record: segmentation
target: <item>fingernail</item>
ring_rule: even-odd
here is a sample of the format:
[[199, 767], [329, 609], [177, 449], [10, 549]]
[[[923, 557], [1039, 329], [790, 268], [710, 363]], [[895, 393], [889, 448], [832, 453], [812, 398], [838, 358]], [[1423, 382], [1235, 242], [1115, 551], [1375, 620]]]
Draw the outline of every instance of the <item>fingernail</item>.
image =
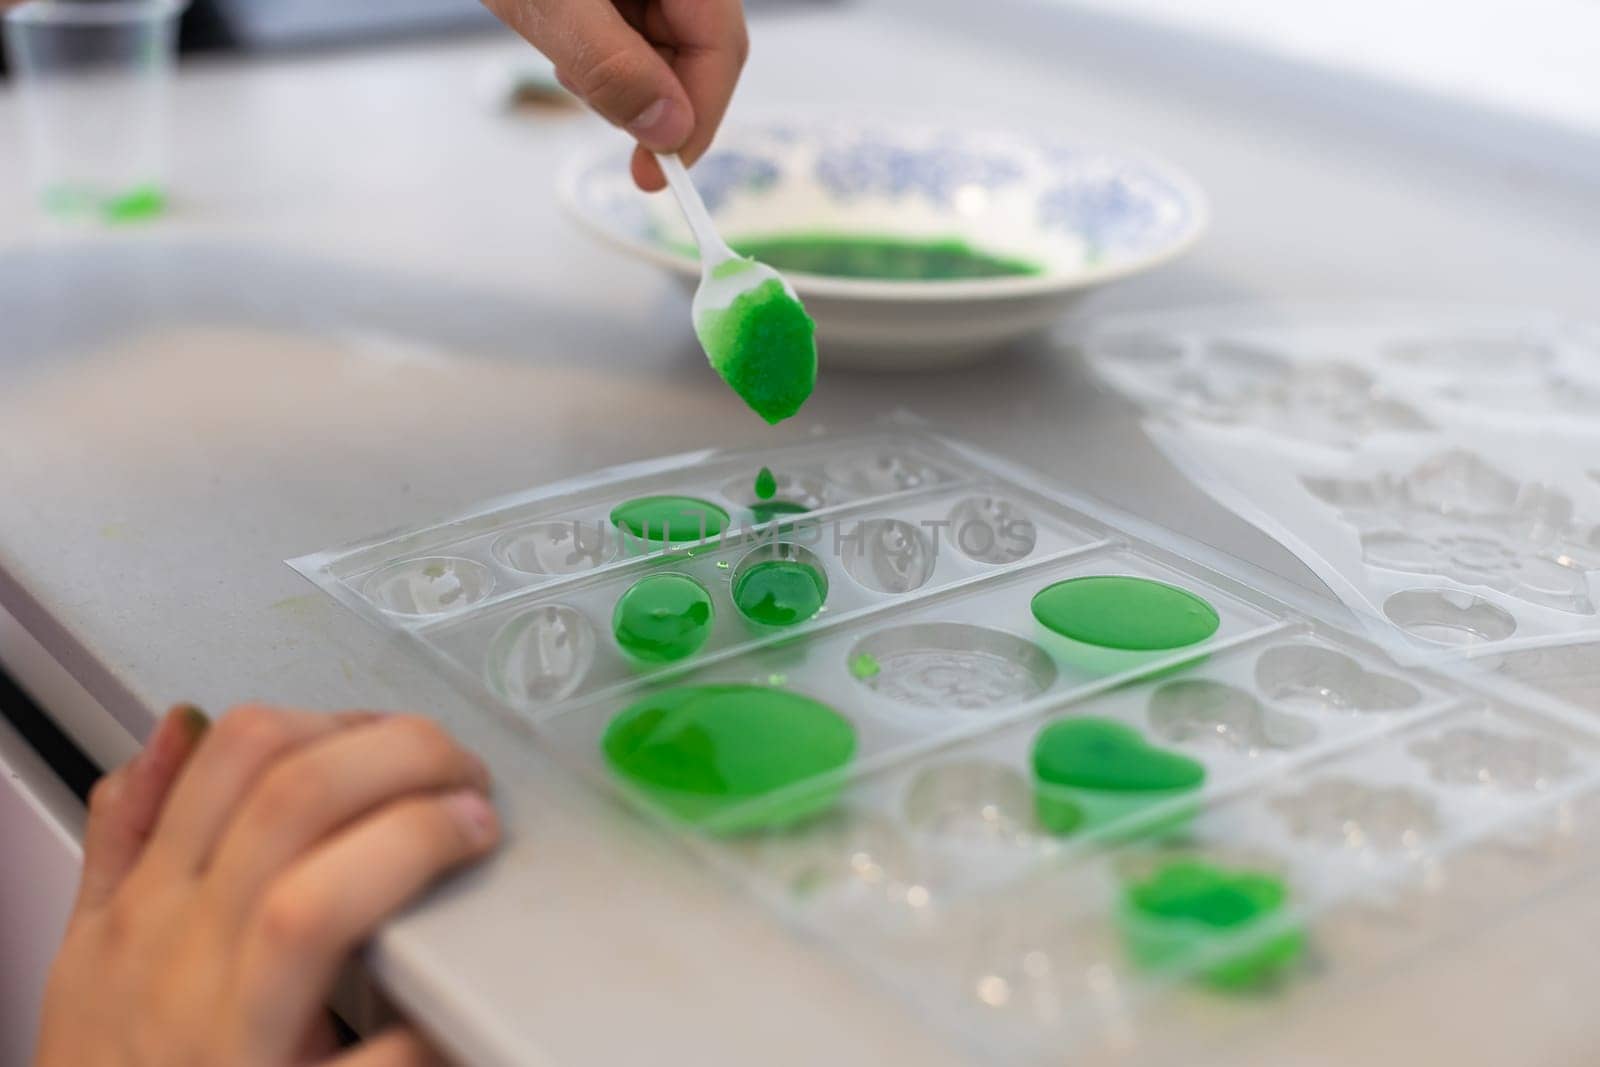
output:
[[464, 790], [447, 795], [444, 802], [452, 817], [456, 819], [473, 844], [481, 847], [490, 844], [497, 836], [497, 818], [492, 807], [481, 793], [474, 790]]
[[202, 735], [210, 726], [210, 719], [201, 709], [194, 705], [185, 703], [175, 706], [169, 714], [176, 716], [191, 739], [195, 739]]
[[637, 138], [641, 144], [653, 151], [673, 151], [686, 141], [691, 131], [689, 115], [681, 105], [669, 98], [660, 98], [650, 105], [626, 125], [627, 130]]

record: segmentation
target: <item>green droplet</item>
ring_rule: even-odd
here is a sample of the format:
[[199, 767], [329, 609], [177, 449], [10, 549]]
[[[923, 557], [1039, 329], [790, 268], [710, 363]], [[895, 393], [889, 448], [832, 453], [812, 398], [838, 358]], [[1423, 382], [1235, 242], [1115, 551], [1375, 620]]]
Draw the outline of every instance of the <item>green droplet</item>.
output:
[[789, 626], [805, 621], [817, 613], [826, 599], [827, 585], [825, 577], [812, 565], [785, 559], [772, 559], [757, 563], [736, 573], [733, 584], [733, 599], [738, 610], [748, 619], [767, 626]]
[[613, 632], [618, 645], [634, 658], [648, 662], [668, 662], [682, 659], [699, 649], [709, 637], [714, 618], [713, 602], [707, 590], [693, 578], [678, 574], [655, 574], [640, 579], [618, 599], [613, 615]]
[[1213, 636], [1221, 625], [1218, 613], [1207, 601], [1185, 590], [1145, 578], [1121, 576], [1093, 576], [1065, 580], [1041, 590], [1032, 600], [1032, 612], [1041, 625], [1068, 639], [1103, 648], [1130, 651], [1164, 651], [1199, 643]]
[[769, 423], [777, 423], [797, 413], [814, 389], [817, 366], [814, 324], [798, 300], [790, 295], [779, 280], [773, 278], [739, 295], [728, 308], [703, 314], [696, 322], [697, 333], [714, 369], [745, 402]]
[[[843, 782], [836, 779], [807, 789], [801, 784], [846, 767], [856, 748], [855, 729], [847, 719], [822, 703], [790, 691], [751, 685], [713, 685], [672, 689], [647, 697], [616, 715], [602, 737], [602, 751], [611, 769], [676, 818], [723, 832], [789, 825], [824, 811], [835, 802]], [[778, 790], [786, 790], [782, 797], [721, 820], [717, 818]]]
[[928, 281], [1035, 275], [1042, 272], [1036, 265], [979, 251], [958, 238], [914, 239], [855, 235], [797, 234], [734, 241], [735, 249], [776, 269], [837, 277], [907, 281]]
[[872, 654], [863, 652], [852, 658], [849, 662], [849, 670], [853, 677], [863, 680], [875, 677], [880, 673], [881, 667], [878, 661]]
[[767, 683], [769, 686], [780, 687], [787, 685], [788, 679], [786, 674], [780, 673], [773, 673], [768, 676]]
[[776, 478], [771, 470], [767, 467], [763, 466], [757, 474], [754, 485], [754, 495], [761, 500], [769, 500], [775, 495], [777, 488]]
[[638, 498], [617, 505], [609, 515], [613, 524], [648, 542], [674, 545], [691, 543], [721, 535], [730, 523], [728, 513], [713, 503], [692, 497], [663, 495]]
[[[1247, 928], [1281, 913], [1290, 897], [1288, 887], [1278, 877], [1255, 871], [1226, 869], [1192, 861], [1180, 861], [1163, 866], [1151, 879], [1126, 887], [1120, 917], [1125, 941], [1138, 964], [1151, 968], [1185, 967], [1196, 955], [1211, 959], [1200, 973], [1215, 985], [1230, 988], [1258, 985], [1273, 978], [1302, 954], [1305, 944], [1304, 931], [1295, 925], [1251, 939]], [[1236, 953], [1218, 952], [1219, 940], [1239, 937], [1243, 942]]]

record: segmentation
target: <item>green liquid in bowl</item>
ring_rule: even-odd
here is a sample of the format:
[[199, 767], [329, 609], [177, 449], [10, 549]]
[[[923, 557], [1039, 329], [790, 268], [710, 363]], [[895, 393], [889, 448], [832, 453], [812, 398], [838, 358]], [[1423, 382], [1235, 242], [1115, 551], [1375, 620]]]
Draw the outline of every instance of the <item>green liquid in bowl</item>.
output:
[[778, 270], [844, 278], [899, 281], [944, 281], [1027, 276], [1041, 274], [1040, 266], [1017, 259], [987, 253], [953, 237], [922, 240], [891, 237], [814, 234], [793, 234], [732, 240], [731, 245], [739, 254], [756, 259]]

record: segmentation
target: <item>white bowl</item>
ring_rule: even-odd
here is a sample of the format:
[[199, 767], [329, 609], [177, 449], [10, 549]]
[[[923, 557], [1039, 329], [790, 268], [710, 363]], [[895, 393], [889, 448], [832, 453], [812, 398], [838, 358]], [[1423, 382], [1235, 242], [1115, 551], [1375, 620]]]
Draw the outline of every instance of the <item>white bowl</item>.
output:
[[[1036, 265], [1037, 274], [939, 281], [868, 280], [784, 271], [817, 323], [819, 350], [825, 364], [917, 368], [969, 359], [1048, 327], [1076, 297], [1089, 288], [1155, 267], [1179, 255], [1203, 233], [1209, 215], [1204, 195], [1184, 173], [1158, 160], [1000, 131], [814, 121], [725, 126], [713, 151], [695, 166], [692, 176], [727, 240], [815, 234], [923, 239], [955, 238], [980, 251]], [[692, 289], [700, 275], [691, 237], [669, 193], [641, 194], [629, 177], [630, 146], [613, 137], [567, 166], [561, 181], [562, 203], [585, 229], [613, 245], [673, 271]]]

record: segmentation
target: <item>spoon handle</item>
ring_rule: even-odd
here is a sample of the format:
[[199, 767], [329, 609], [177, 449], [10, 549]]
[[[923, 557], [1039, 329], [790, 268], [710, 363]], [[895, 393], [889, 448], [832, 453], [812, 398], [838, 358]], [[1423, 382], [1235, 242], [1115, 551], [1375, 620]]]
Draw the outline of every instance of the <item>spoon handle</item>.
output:
[[724, 260], [738, 258], [720, 236], [687, 170], [674, 152], [655, 156], [695, 238], [701, 253], [703, 269], [708, 270]]

